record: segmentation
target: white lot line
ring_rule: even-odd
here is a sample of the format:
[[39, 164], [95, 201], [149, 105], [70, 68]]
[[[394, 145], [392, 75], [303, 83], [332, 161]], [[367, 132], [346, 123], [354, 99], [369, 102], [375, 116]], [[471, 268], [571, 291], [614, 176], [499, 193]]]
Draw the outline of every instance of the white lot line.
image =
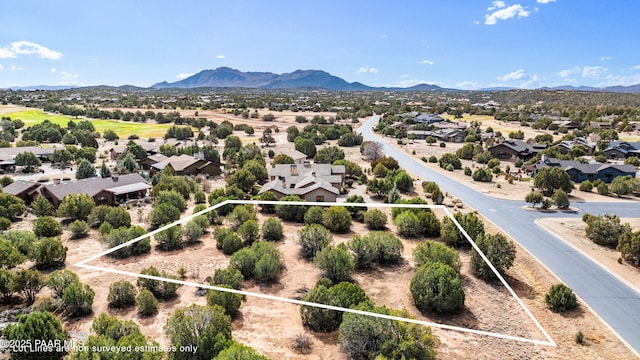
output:
[[[485, 255], [478, 247], [447, 208], [442, 205], [400, 204], [333, 203], [319, 202], [291, 202], [269, 201], [237, 200], [228, 200], [201, 211], [185, 217], [173, 223], [161, 227], [136, 238], [97, 254], [79, 262], [74, 266], [95, 270], [146, 279], [162, 281], [199, 288], [204, 288], [288, 303], [375, 317], [389, 320], [400, 321], [421, 325], [505, 339], [548, 346], [558, 346], [513, 290], [503, 277], [488, 260]], [[202, 215], [227, 204], [276, 205], [335, 206], [344, 206], [390, 208], [394, 207], [409, 208], [423, 208], [442, 209], [453, 222], [498, 278], [545, 337], [546, 341], [526, 338], [480, 330], [466, 328], [401, 317], [322, 304], [239, 290], [154, 276], [97, 266], [89, 265], [87, 263], [154, 235], [176, 225], [185, 223], [197, 216]]]

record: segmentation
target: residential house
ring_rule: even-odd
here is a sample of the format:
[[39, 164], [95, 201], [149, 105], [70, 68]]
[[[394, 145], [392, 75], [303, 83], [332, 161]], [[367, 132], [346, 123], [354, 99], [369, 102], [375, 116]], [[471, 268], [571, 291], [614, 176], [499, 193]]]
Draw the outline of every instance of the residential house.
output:
[[162, 154], [152, 154], [154, 155], [149, 155], [144, 159], [140, 161], [139, 162], [140, 167], [144, 170], [150, 171], [149, 170], [151, 169], [151, 165], [162, 162], [168, 159], [168, 157]]
[[16, 196], [20, 198], [28, 204], [35, 200], [39, 196], [40, 192], [40, 187], [43, 185], [39, 183], [21, 180], [17, 180], [12, 183], [6, 186], [2, 190], [2, 192]]
[[297, 150], [294, 150], [294, 151], [288, 154], [293, 160], [295, 164], [304, 164], [304, 163], [307, 159], [307, 155]]
[[623, 159], [632, 156], [640, 157], [640, 142], [613, 141], [611, 141], [606, 149], [603, 151], [606, 157], [610, 159]]
[[425, 139], [430, 136], [435, 138], [440, 141], [460, 143], [464, 141], [466, 134], [464, 131], [457, 129], [449, 129], [445, 130], [437, 130], [433, 131], [423, 130], [408, 130], [407, 134], [409, 138], [421, 139], [421, 140]]
[[568, 153], [573, 147], [580, 145], [585, 147], [587, 154], [591, 155], [596, 148], [597, 144], [588, 140], [583, 137], [579, 137], [571, 141], [562, 140], [557, 146], [560, 152], [564, 154]]
[[422, 113], [420, 113], [420, 114], [414, 117], [413, 121], [416, 123], [429, 124], [433, 124], [446, 121], [445, 120], [445, 119], [436, 114]]
[[[168, 139], [160, 141], [147, 141], [138, 139], [132, 141], [141, 146], [147, 153], [149, 155], [157, 154], [159, 150], [162, 145], [171, 145], [180, 148], [193, 144], [193, 141], [189, 140], [184, 140]], [[126, 143], [112, 147], [110, 150], [110, 154], [111, 160], [116, 160], [127, 148], [128, 140]]]
[[208, 161], [201, 157], [201, 153], [194, 156], [183, 154], [184, 155], [173, 156], [169, 157], [162, 161], [156, 163], [150, 164], [150, 174], [160, 172], [166, 168], [171, 168], [176, 175], [180, 175], [195, 176], [201, 174], [212, 176], [217, 176], [221, 174], [221, 165]]
[[526, 160], [536, 155], [547, 147], [547, 145], [535, 143], [530, 144], [524, 141], [509, 139], [488, 148], [488, 149], [494, 156], [502, 159], [506, 159], [514, 157], [517, 157], [523, 160]]
[[153, 187], [142, 177], [138, 173], [134, 174], [119, 175], [115, 174], [106, 178], [96, 177], [42, 185], [41, 190], [42, 195], [46, 198], [57, 208], [66, 195], [82, 193], [90, 195], [94, 200], [98, 204], [114, 205], [132, 199], [138, 199], [148, 196], [148, 190]]
[[550, 167], [560, 167], [566, 171], [574, 182], [579, 183], [588, 180], [593, 182], [598, 179], [606, 183], [610, 183], [614, 179], [619, 176], [625, 176], [629, 175], [636, 178], [637, 169], [632, 165], [622, 165], [595, 163], [584, 164], [575, 160], [559, 160], [555, 158], [548, 158], [543, 155], [541, 160], [531, 165], [525, 166], [525, 172], [529, 173], [531, 176], [535, 176], [541, 168]]
[[270, 190], [278, 199], [284, 196], [293, 195], [297, 195], [306, 201], [321, 202], [335, 202], [343, 186], [346, 172], [345, 165], [315, 164], [306, 162], [302, 165], [296, 164], [278, 164], [274, 167], [269, 169], [269, 173], [270, 181], [261, 188], [259, 195]]

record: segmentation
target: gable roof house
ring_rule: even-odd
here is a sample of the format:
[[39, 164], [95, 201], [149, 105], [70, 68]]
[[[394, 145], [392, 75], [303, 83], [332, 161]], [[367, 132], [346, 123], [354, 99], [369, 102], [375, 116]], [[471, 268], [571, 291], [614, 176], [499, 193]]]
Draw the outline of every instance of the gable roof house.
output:
[[269, 173], [270, 181], [263, 185], [259, 193], [260, 194], [270, 190], [279, 199], [284, 196], [291, 195], [297, 195], [306, 201], [323, 202], [335, 202], [339, 194], [344, 182], [346, 170], [344, 165], [317, 164], [311, 164], [307, 162], [301, 166], [298, 164], [278, 164], [274, 167], [269, 169]]
[[606, 149], [603, 151], [606, 157], [610, 159], [621, 159], [626, 158], [632, 156], [640, 157], [640, 142], [611, 141]]
[[509, 139], [488, 148], [488, 150], [496, 157], [504, 159], [507, 159], [515, 156], [523, 160], [528, 159], [536, 155], [547, 147], [547, 145], [535, 143], [531, 144], [521, 140], [515, 140]]
[[547, 158], [544, 154], [542, 159], [534, 164], [526, 167], [525, 171], [530, 172], [534, 177], [540, 169], [547, 167], [560, 167], [566, 171], [574, 182], [579, 183], [588, 180], [592, 182], [598, 179], [606, 183], [610, 183], [614, 179], [619, 176], [625, 176], [629, 175], [636, 178], [636, 168], [632, 165], [621, 165], [597, 163], [584, 164], [575, 160], [559, 160], [555, 158]]
[[220, 164], [216, 164], [205, 160], [199, 156], [194, 156], [183, 154], [184, 155], [173, 156], [169, 157], [162, 161], [154, 163], [150, 165], [150, 172], [152, 175], [157, 172], [161, 171], [168, 167], [171, 168], [176, 175], [181, 175], [194, 176], [200, 174], [205, 174], [211, 176], [216, 176], [221, 174]]
[[443, 130], [437, 130], [433, 131], [423, 130], [411, 130], [407, 131], [407, 135], [411, 138], [411, 137], [415, 137], [417, 139], [425, 139], [429, 136], [432, 136], [438, 140], [446, 142], [452, 142], [459, 143], [463, 142], [466, 136], [465, 132], [459, 129], [447, 129]]
[[437, 114], [421, 113], [420, 114], [414, 117], [413, 120], [416, 123], [421, 123], [432, 124], [436, 123], [443, 122], [446, 120]]
[[2, 192], [13, 195], [24, 200], [26, 204], [28, 204], [36, 200], [40, 193], [40, 188], [42, 184], [34, 182], [21, 180], [17, 180], [12, 183], [6, 186], [2, 190]]
[[95, 177], [51, 184], [42, 185], [41, 191], [42, 195], [50, 201], [57, 208], [65, 195], [81, 193], [90, 195], [98, 205], [114, 205], [130, 199], [142, 198], [148, 195], [148, 191], [152, 187], [143, 177], [137, 174], [115, 175], [105, 178]]
[[592, 154], [595, 149], [597, 144], [590, 141], [583, 137], [579, 137], [571, 141], [562, 140], [557, 146], [560, 152], [564, 154], [568, 153], [573, 147], [580, 145], [585, 147], [587, 151], [587, 154]]

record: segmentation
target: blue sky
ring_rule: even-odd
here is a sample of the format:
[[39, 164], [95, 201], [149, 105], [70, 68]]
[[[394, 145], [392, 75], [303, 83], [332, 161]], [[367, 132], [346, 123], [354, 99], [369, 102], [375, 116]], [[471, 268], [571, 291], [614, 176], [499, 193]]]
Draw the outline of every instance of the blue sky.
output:
[[640, 12], [640, 2], [631, 0], [534, 0], [490, 1], [480, 0], [318, 1], [314, 2], [277, 0], [189, 1], [110, 0], [106, 1], [4, 0], [0, 12], [0, 87], [39, 85], [131, 85], [148, 86], [161, 81], [173, 82], [204, 69], [226, 66], [245, 71], [291, 72], [300, 69], [320, 69], [351, 82], [357, 81], [374, 86], [410, 86], [420, 83], [467, 89], [501, 86], [528, 88], [563, 85], [606, 86], [640, 84], [640, 47], [638, 43], [637, 17]]

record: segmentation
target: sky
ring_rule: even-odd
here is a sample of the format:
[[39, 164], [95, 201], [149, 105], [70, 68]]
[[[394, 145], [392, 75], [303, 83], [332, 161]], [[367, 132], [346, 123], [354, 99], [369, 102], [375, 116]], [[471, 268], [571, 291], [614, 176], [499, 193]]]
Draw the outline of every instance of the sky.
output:
[[640, 12], [640, 0], [524, 0], [502, 1], [468, 0], [399, 0], [395, 1], [331, 0], [316, 1], [202, 0], [111, 0], [107, 1], [87, 0], [3, 0], [0, 10], [0, 88], [39, 85], [133, 85], [146, 87], [161, 81], [175, 82], [202, 70], [225, 66], [244, 71], [286, 73], [301, 69], [322, 70], [351, 82], [357, 81], [370, 86], [412, 86], [423, 82], [460, 90], [495, 87], [535, 88], [565, 85], [603, 86], [640, 84], [640, 51], [637, 17]]

